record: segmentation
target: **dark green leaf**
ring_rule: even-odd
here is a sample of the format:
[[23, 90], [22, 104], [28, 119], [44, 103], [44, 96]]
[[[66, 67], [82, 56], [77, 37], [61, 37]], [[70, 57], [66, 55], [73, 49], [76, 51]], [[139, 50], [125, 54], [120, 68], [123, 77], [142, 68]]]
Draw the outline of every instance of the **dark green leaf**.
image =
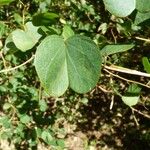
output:
[[117, 53], [126, 51], [134, 47], [134, 45], [132, 44], [128, 44], [124, 45], [107, 45], [100, 51], [102, 56], [105, 56]]
[[57, 14], [53, 13], [40, 13], [35, 15], [34, 15], [32, 20], [33, 24], [33, 25], [38, 26], [45, 26], [43, 25], [48, 26], [49, 26], [55, 23], [57, 22], [55, 21], [58, 21], [59, 16]]
[[143, 67], [144, 65], [144, 70], [148, 73], [150, 73], [150, 63], [147, 57], [143, 57], [142, 59]]

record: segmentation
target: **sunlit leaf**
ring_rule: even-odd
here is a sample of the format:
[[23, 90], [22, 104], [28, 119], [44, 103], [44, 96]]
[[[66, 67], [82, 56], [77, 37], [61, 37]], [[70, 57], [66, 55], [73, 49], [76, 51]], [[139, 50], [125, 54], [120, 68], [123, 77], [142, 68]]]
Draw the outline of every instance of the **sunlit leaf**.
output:
[[121, 17], [125, 17], [131, 14], [135, 8], [136, 4], [136, 0], [103, 0], [106, 8], [109, 12], [116, 16]]

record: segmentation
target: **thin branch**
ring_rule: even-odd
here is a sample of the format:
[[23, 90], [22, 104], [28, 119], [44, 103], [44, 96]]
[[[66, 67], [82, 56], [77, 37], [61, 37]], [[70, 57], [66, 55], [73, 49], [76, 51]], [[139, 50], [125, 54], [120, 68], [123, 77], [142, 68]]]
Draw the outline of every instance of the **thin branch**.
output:
[[103, 69], [103, 70], [113, 76], [118, 78], [127, 82], [135, 83], [139, 85], [143, 86], [150, 89], [150, 86], [144, 84], [139, 82], [127, 79], [115, 74], [114, 74], [106, 69]]
[[147, 42], [149, 42], [150, 44], [150, 39], [147, 39], [139, 37], [135, 37], [136, 39], [141, 40]]
[[102, 91], [105, 93], [113, 93], [113, 91], [109, 91], [109, 90], [103, 88], [102, 86], [98, 85], [97, 87]]
[[142, 72], [135, 70], [130, 69], [118, 66], [113, 65], [109, 66], [104, 65], [104, 68], [110, 70], [124, 73], [129, 74], [131, 74], [145, 77], [150, 77], [150, 74]]
[[141, 112], [138, 110], [132, 107], [131, 108], [132, 110], [145, 117], [149, 119], [150, 119], [150, 116]]
[[13, 71], [25, 65], [30, 62], [34, 59], [34, 54], [30, 59], [20, 65], [13, 68], [5, 69], [1, 70], [0, 73], [5, 73], [6, 72]]

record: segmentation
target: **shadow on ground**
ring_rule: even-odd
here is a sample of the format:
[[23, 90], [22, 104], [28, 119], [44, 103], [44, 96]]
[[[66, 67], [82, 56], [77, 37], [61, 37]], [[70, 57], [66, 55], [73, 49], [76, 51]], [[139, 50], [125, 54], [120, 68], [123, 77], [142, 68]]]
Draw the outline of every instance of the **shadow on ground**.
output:
[[[89, 143], [94, 140], [96, 144], [97, 149], [101, 149], [105, 147], [107, 149], [121, 149], [128, 150], [132, 149], [137, 150], [149, 150], [150, 148], [150, 120], [147, 119], [142, 116], [135, 113], [133, 116], [131, 109], [124, 105], [121, 100], [117, 97], [114, 98], [114, 104], [112, 110], [109, 109], [110, 103], [111, 95], [107, 95], [104, 93], [100, 91], [95, 91], [91, 99], [89, 99], [89, 103], [87, 106], [83, 106], [81, 109], [82, 117], [87, 119], [86, 120], [85, 122], [78, 122], [77, 125], [77, 131], [84, 133], [87, 136]], [[140, 105], [140, 107], [136, 109], [142, 109]], [[137, 124], [138, 121], [139, 127]]]

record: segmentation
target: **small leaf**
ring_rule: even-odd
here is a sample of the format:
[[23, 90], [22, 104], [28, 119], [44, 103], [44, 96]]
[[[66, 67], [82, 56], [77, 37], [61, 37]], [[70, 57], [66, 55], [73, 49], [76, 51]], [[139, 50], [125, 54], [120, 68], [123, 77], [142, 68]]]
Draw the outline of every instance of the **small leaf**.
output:
[[12, 38], [15, 45], [18, 49], [24, 52], [31, 49], [32, 48], [33, 48], [36, 43], [37, 43], [41, 36], [38, 32], [38, 27], [33, 26], [31, 22], [27, 22], [25, 27], [25, 31], [24, 31], [20, 29], [18, 29], [12, 32]]
[[139, 96], [122, 96], [122, 100], [124, 103], [130, 107], [136, 105], [137, 104], [139, 100]]
[[126, 51], [134, 47], [134, 45], [132, 44], [127, 44], [125, 45], [107, 45], [100, 51], [102, 56], [106, 56], [111, 55], [117, 53]]
[[98, 81], [100, 73], [101, 65], [101, 58], [99, 53], [98, 48], [92, 40], [84, 36], [76, 35], [73, 36], [69, 38], [65, 41], [62, 37], [55, 35], [51, 35], [53, 36], [49, 36], [41, 42], [41, 43], [38, 47], [35, 56], [35, 67], [41, 82], [47, 92], [48, 93], [52, 96], [61, 96], [67, 90], [68, 86], [75, 91], [79, 93], [85, 93], [91, 90], [95, 86]]
[[33, 25], [38, 26], [45, 26], [43, 25], [48, 26], [49, 26], [55, 23], [57, 22], [55, 21], [58, 21], [59, 16], [57, 14], [53, 13], [46, 12], [48, 13], [41, 13], [34, 15], [32, 20], [33, 24]]
[[135, 8], [136, 4], [136, 0], [103, 0], [106, 8], [109, 12], [116, 16], [121, 17], [125, 17], [131, 14]]
[[7, 109], [11, 108], [11, 104], [9, 103], [5, 103], [3, 106], [4, 111], [5, 110], [9, 110]]
[[148, 73], [150, 73], [150, 63], [147, 57], [143, 57], [142, 59], [142, 63], [144, 67], [144, 70]]
[[18, 29], [13, 32], [12, 33], [12, 37], [13, 41], [18, 49], [19, 49], [24, 52], [27, 50], [31, 49], [33, 47], [33, 43], [34, 43], [31, 37], [26, 33], [22, 30]]
[[40, 110], [43, 112], [45, 112], [48, 107], [46, 102], [44, 100], [40, 100], [39, 102]]
[[45, 142], [50, 145], [57, 146], [56, 140], [54, 139], [53, 138], [50, 131], [48, 130], [46, 130], [42, 132], [41, 137], [44, 141]]
[[86, 98], [82, 98], [81, 101], [82, 104], [87, 105], [88, 103], [88, 99]]
[[126, 95], [129, 95], [132, 96], [130, 95], [134, 96], [132, 95], [137, 96], [140, 94], [141, 88], [142, 87], [140, 87], [136, 84], [131, 84], [128, 88]]
[[150, 10], [150, 0], [136, 0], [136, 9], [141, 12], [149, 12]]
[[20, 115], [20, 121], [25, 124], [29, 123], [31, 120], [31, 118], [27, 115]]
[[141, 89], [137, 84], [131, 84], [128, 88], [128, 89], [125, 95], [121, 97], [124, 103], [130, 107], [137, 104], [139, 100], [140, 96], [139, 97]]
[[62, 35], [65, 40], [74, 35], [74, 33], [72, 29], [67, 25], [65, 25], [63, 29], [63, 31]]

